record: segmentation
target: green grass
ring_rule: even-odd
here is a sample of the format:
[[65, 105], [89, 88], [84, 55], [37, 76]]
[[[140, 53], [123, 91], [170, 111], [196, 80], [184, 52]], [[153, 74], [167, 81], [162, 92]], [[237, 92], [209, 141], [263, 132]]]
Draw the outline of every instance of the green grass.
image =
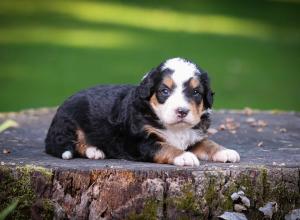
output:
[[212, 86], [215, 92], [215, 108], [242, 108], [246, 106], [263, 109], [300, 110], [300, 101], [298, 89], [300, 80], [300, 1], [227, 1], [221, 0], [207, 1], [116, 1], [28, 1], [8, 0], [0, 2], [0, 111], [19, 110], [25, 108], [59, 105], [65, 98], [77, 91], [97, 84], [120, 83], [130, 83], [137, 84], [145, 73], [166, 58], [181, 56], [193, 60], [209, 72], [212, 80]]

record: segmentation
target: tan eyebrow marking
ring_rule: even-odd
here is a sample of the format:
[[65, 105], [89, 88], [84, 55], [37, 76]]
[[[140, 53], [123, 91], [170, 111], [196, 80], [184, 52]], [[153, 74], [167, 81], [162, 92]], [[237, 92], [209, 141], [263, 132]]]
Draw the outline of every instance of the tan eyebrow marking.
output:
[[168, 88], [172, 89], [175, 85], [175, 83], [171, 77], [170, 76], [166, 76], [163, 80], [163, 84], [165, 84]]
[[190, 81], [190, 83], [189, 83], [191, 88], [193, 88], [193, 89], [199, 86], [200, 85], [200, 81], [198, 79], [194, 78], [193, 77]]

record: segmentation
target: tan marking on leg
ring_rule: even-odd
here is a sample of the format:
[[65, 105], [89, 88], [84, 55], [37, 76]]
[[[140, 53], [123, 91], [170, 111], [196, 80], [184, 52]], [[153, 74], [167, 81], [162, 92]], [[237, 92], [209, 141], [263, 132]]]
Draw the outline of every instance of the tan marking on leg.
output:
[[84, 132], [80, 129], [79, 128], [76, 132], [77, 136], [77, 141], [75, 145], [75, 150], [80, 156], [85, 157], [86, 157], [86, 150], [88, 146], [86, 142], [86, 140]]
[[213, 155], [217, 152], [221, 150], [226, 149], [224, 147], [210, 140], [206, 139], [205, 139], [198, 143], [194, 146], [192, 148], [190, 151], [194, 153], [199, 159], [204, 160], [212, 160]]
[[170, 145], [164, 142], [159, 142], [162, 148], [157, 152], [154, 158], [154, 162], [164, 164], [173, 164], [174, 162], [174, 158], [182, 154], [185, 151], [176, 148], [176, 147]]
[[170, 76], [166, 76], [163, 80], [163, 84], [164, 84], [170, 89], [172, 89], [175, 85], [174, 81], [173, 80]]
[[152, 134], [153, 134], [155, 135], [163, 141], [165, 140], [164, 136], [163, 135], [158, 129], [154, 127], [149, 125], [145, 125], [144, 128], [144, 129], [149, 136]]

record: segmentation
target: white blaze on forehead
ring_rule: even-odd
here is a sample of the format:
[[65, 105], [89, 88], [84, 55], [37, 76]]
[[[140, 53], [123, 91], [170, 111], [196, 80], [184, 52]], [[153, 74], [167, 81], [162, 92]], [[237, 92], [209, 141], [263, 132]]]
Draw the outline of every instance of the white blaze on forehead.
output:
[[184, 87], [184, 83], [188, 81], [190, 78], [194, 77], [196, 72], [199, 72], [195, 64], [181, 58], [174, 58], [166, 61], [162, 68], [162, 70], [167, 69], [169, 69], [173, 71], [171, 77], [176, 85], [175, 89], [172, 94], [168, 99], [166, 103], [166, 104], [170, 110], [169, 114], [173, 115], [177, 108], [181, 107], [182, 108], [188, 108], [189, 105], [183, 94]]
[[176, 85], [181, 85], [188, 80], [193, 77], [194, 77], [196, 72], [200, 72], [199, 71], [196, 66], [196, 65], [188, 61], [181, 58], [174, 58], [166, 61], [162, 68], [163, 70], [168, 68], [169, 69], [173, 70], [172, 78], [174, 81]]

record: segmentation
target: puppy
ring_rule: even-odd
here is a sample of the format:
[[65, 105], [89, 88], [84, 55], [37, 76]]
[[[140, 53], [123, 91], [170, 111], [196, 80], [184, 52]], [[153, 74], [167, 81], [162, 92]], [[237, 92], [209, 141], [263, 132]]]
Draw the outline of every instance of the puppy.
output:
[[74, 157], [83, 157], [91, 159], [99, 159], [110, 158], [169, 164], [181, 166], [199, 166], [199, 160], [209, 160], [219, 162], [239, 162], [241, 156], [234, 150], [228, 149], [206, 138], [206, 131], [210, 124], [210, 111], [213, 101], [213, 94], [210, 88], [208, 74], [193, 63], [185, 59], [179, 58], [174, 58], [165, 61], [145, 75], [138, 86], [130, 85], [100, 85], [77, 93], [66, 100], [58, 109], [51, 124], [45, 141], [47, 153], [65, 159], [70, 159]]

